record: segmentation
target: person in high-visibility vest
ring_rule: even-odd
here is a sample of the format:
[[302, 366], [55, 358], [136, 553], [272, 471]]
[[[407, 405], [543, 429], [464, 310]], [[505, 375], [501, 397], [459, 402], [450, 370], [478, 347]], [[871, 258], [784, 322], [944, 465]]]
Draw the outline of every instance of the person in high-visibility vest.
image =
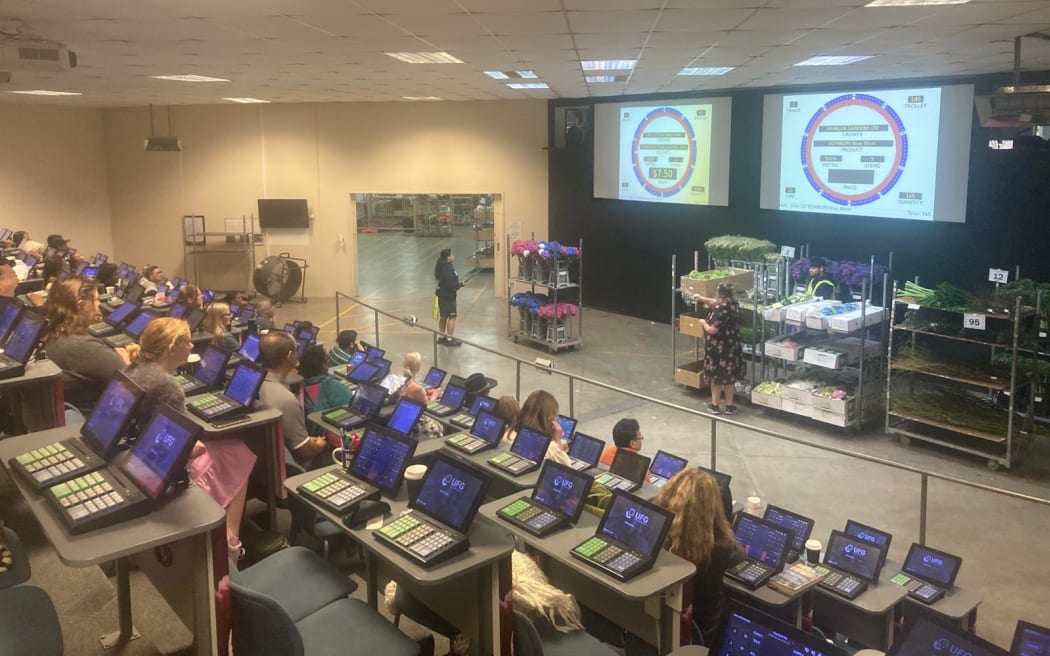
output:
[[809, 269], [810, 278], [806, 287], [805, 294], [809, 297], [819, 297], [825, 300], [831, 300], [835, 299], [836, 293], [836, 286], [834, 282], [825, 272], [826, 260], [821, 257], [815, 257], [811, 259]]

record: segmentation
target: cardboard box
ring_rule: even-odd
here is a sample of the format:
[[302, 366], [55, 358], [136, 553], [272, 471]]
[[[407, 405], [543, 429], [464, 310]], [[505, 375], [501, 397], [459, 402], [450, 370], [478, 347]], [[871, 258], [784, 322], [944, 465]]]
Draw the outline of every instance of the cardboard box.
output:
[[696, 337], [705, 337], [705, 334], [699, 323], [701, 319], [706, 318], [708, 313], [704, 310], [699, 312], [688, 312], [684, 313], [679, 316], [679, 331], [684, 334]]
[[811, 419], [841, 427], [844, 427], [852, 423], [853, 417], [848, 418], [846, 414], [837, 413], [817, 408], [812, 408]]
[[697, 361], [688, 364], [676, 367], [675, 376], [675, 382], [690, 387], [701, 389], [703, 382], [703, 361]]
[[865, 315], [862, 320], [861, 309], [854, 311], [828, 317], [828, 327], [835, 332], [845, 333], [852, 332], [861, 328], [874, 325], [883, 321], [885, 313], [884, 308], [869, 305], [865, 311]]
[[[805, 348], [801, 342], [796, 341], [794, 346], [784, 344], [786, 337], [779, 337], [771, 340], [767, 340], [764, 344], [764, 350], [766, 355], [791, 361], [797, 361], [801, 359]], [[796, 337], [794, 336], [787, 336], [790, 338]]]
[[803, 358], [804, 362], [818, 366], [831, 369], [837, 369], [845, 366], [847, 354], [837, 350], [829, 350], [835, 348], [833, 344], [827, 344], [819, 347], [810, 348], [805, 350]]
[[[845, 338], [832, 341], [813, 349], [807, 349], [804, 354], [803, 361], [818, 366], [835, 369], [851, 365], [859, 364], [861, 360], [861, 340], [857, 338]], [[880, 354], [883, 347], [880, 341], [865, 340], [863, 347], [864, 354], [868, 357], [874, 357]]]
[[814, 298], [780, 308], [767, 308], [763, 310], [763, 318], [768, 321], [781, 322], [785, 320], [789, 309], [796, 309], [819, 302], [819, 299]]
[[784, 321], [799, 324], [804, 324], [809, 316], [814, 313], [819, 314], [822, 309], [838, 305], [841, 305], [841, 301], [826, 301], [806, 302], [788, 306], [785, 308]]
[[781, 394], [782, 398], [796, 402], [802, 405], [811, 405], [812, 391], [820, 385], [814, 381], [793, 381], [781, 385]]
[[804, 404], [794, 400], [783, 398], [781, 409], [786, 412], [805, 417], [811, 417], [813, 412], [812, 406], [807, 403]]
[[754, 404], [780, 410], [782, 406], [782, 398], [779, 396], [752, 391], [751, 400]]
[[692, 279], [687, 276], [682, 276], [680, 280], [680, 286], [682, 290], [691, 294], [713, 298], [717, 296], [717, 286], [725, 281], [733, 284], [737, 292], [747, 291], [754, 287], [754, 271], [729, 267], [718, 268], [732, 272], [731, 276], [707, 280], [700, 280]]

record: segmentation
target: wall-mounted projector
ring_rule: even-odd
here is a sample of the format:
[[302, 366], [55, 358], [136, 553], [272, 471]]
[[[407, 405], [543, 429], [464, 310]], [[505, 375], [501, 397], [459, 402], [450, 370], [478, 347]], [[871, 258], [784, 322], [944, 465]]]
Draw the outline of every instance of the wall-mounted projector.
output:
[[150, 136], [145, 139], [144, 144], [145, 151], [154, 152], [180, 152], [182, 148], [181, 140], [174, 136]]
[[9, 41], [0, 41], [0, 70], [7, 72], [53, 73], [71, 70], [77, 66], [77, 55], [62, 44], [50, 42], [17, 39]]
[[1050, 85], [1019, 85], [1000, 87], [994, 95], [975, 97], [975, 104], [982, 127], [1028, 127], [1044, 125], [1050, 125]]

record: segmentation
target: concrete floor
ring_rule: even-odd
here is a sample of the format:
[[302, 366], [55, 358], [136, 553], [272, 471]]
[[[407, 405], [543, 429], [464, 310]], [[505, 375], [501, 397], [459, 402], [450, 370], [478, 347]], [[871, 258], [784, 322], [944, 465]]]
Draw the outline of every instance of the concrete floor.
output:
[[[899, 562], [919, 533], [920, 476], [813, 447], [834, 447], [973, 482], [1050, 500], [1050, 447], [1036, 444], [1026, 460], [1009, 472], [990, 472], [981, 460], [928, 446], [903, 447], [883, 434], [880, 422], [861, 432], [845, 431], [757, 407], [743, 406], [733, 423], [720, 422], [717, 429], [716, 468], [732, 475], [734, 498], [754, 496], [815, 518], [814, 537], [826, 543], [830, 530], [843, 527], [848, 517], [893, 533], [890, 558]], [[708, 400], [672, 382], [669, 326], [588, 309], [583, 316], [583, 349], [551, 356], [545, 348], [513, 343], [507, 336], [507, 305], [493, 295], [493, 274], [479, 272], [459, 294], [460, 328], [456, 335], [469, 342], [458, 348], [440, 346], [435, 353], [430, 334], [396, 319], [381, 318], [378, 341], [371, 312], [342, 300], [338, 319], [334, 299], [308, 297], [307, 304], [287, 303], [277, 311], [278, 326], [291, 319], [308, 319], [321, 326], [321, 339], [332, 344], [338, 328], [356, 328], [367, 342], [379, 342], [397, 366], [401, 353], [418, 349], [425, 361], [464, 375], [478, 370], [500, 381], [494, 395], [515, 394], [515, 362], [471, 347], [470, 343], [531, 362], [537, 357], [553, 359], [557, 373], [568, 372], [691, 408], [703, 409]], [[929, 486], [928, 544], [964, 557], [958, 583], [983, 595], [976, 628], [980, 635], [1007, 648], [1018, 618], [1050, 626], [1050, 607], [1045, 602], [1050, 581], [1044, 537], [1050, 522], [1050, 507], [1006, 497], [933, 479]], [[461, 280], [468, 277], [473, 232], [459, 226], [452, 238], [421, 238], [396, 233], [360, 234], [361, 300], [398, 317], [417, 316], [420, 325], [432, 326], [433, 264], [440, 248], [453, 247]], [[110, 584], [97, 568], [73, 569], [62, 566], [40, 534], [5, 475], [0, 474], [0, 507], [9, 524], [31, 545], [35, 582], [51, 592], [62, 614], [68, 654], [99, 654], [95, 634], [114, 628], [115, 604]], [[577, 381], [573, 391], [573, 409], [581, 431], [610, 440], [611, 426], [623, 416], [638, 418], [645, 436], [645, 453], [665, 449], [708, 467], [711, 460], [711, 422]], [[132, 578], [136, 625], [147, 638], [131, 644], [123, 654], [175, 653], [186, 645], [189, 636], [144, 579]], [[566, 377], [522, 367], [521, 398], [536, 388], [549, 389], [568, 413], [570, 393]], [[751, 427], [768, 429], [814, 446], [800, 445], [756, 433]], [[683, 346], [678, 362], [689, 357]]]

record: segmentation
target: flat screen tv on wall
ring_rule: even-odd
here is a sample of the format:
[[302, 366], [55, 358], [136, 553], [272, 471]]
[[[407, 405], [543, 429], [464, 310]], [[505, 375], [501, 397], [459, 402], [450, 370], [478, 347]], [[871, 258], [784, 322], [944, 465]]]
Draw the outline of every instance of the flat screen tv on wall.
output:
[[275, 228], [309, 228], [309, 213], [306, 199], [258, 199], [259, 225], [262, 229]]

